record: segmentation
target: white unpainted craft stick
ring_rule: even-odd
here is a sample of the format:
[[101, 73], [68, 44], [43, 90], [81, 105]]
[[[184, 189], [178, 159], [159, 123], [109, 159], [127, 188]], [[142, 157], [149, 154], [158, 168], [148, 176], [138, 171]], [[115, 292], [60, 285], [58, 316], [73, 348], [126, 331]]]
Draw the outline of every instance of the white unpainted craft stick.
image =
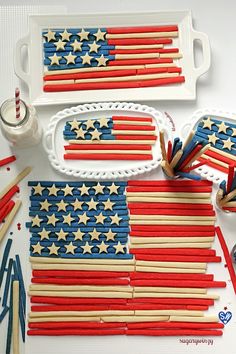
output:
[[123, 265], [121, 266], [130, 265], [134, 265], [135, 263], [135, 259], [85, 259], [67, 258], [60, 258], [40, 257], [34, 257], [30, 256], [29, 259], [31, 263], [38, 263], [36, 264], [42, 263], [47, 264], [45, 263], [60, 264], [64, 264], [62, 263], [69, 264], [78, 264], [91, 265], [89, 264], [96, 265]]
[[235, 155], [231, 155], [231, 154], [221, 150], [214, 148], [216, 147], [211, 146], [209, 149], [209, 150], [221, 155], [226, 157], [232, 160], [235, 160], [236, 162], [236, 157]]
[[203, 243], [208, 242], [206, 243], [212, 242], [214, 241], [214, 237], [142, 237], [138, 236], [138, 237], [133, 236], [131, 237], [130, 238], [131, 244], [136, 244], [143, 243], [141, 244], [150, 243], [154, 244], [163, 243], [186, 243], [192, 242], [194, 243], [199, 242]]
[[[128, 130], [130, 131], [124, 130], [111, 130], [111, 134], [116, 135], [136, 135], [134, 136], [141, 135], [151, 135], [156, 136], [156, 132], [154, 131], [148, 131], [144, 130], [142, 131]], [[110, 142], [112, 141], [109, 142], [111, 143], [114, 141]]]
[[[112, 143], [111, 140], [99, 140], [97, 141], [89, 141], [90, 146], [91, 145], [96, 144], [107, 144], [120, 145], [135, 144], [133, 145], [141, 144], [150, 145], [154, 145], [156, 142], [156, 140], [117, 140], [112, 140]], [[88, 140], [74, 140], [72, 139], [67, 141], [71, 144], [77, 144], [79, 145], [88, 144]]]
[[191, 316], [198, 317], [202, 317], [204, 316], [204, 312], [203, 311], [187, 310], [135, 310], [135, 315], [144, 316], [156, 315], [171, 316], [186, 316], [193, 317]]
[[13, 310], [12, 308], [13, 313], [13, 317], [12, 334], [13, 350], [13, 354], [19, 354], [19, 282], [18, 280], [14, 280], [13, 283]]
[[28, 294], [30, 295], [28, 296], [37, 296], [62, 297], [80, 297], [91, 298], [95, 297], [110, 298], [132, 298], [132, 293], [130, 292], [108, 292], [102, 291], [98, 292], [86, 291], [47, 291], [29, 290]]
[[102, 316], [101, 319], [104, 322], [156, 322], [161, 321], [159, 322], [167, 321], [169, 320], [169, 316]]
[[46, 270], [80, 270], [87, 271], [91, 270], [108, 271], [113, 271], [130, 272], [134, 271], [134, 266], [130, 265], [118, 266], [120, 265], [113, 265], [107, 264], [109, 265], [87, 264], [49, 264], [33, 263], [32, 265], [32, 269], [35, 270], [41, 270], [39, 269]]
[[21, 205], [21, 201], [19, 200], [18, 199], [15, 203], [14, 207], [5, 219], [5, 221], [0, 230], [0, 245], [8, 229], [13, 221], [14, 218]]
[[204, 152], [209, 149], [209, 147], [212, 145], [208, 144], [207, 145], [203, 147], [200, 151], [196, 153], [194, 157], [185, 165], [185, 169], [191, 166], [198, 158], [202, 157], [203, 154], [204, 156]]
[[215, 221], [213, 220], [206, 221], [198, 220], [192, 221], [194, 220], [130, 220], [130, 225], [212, 225], [210, 226], [214, 225]]
[[170, 37], [168, 38], [174, 37], [178, 37], [178, 31], [172, 31], [168, 32], [148, 32], [136, 33], [118, 34], [106, 34], [106, 39], [116, 39], [141, 38], [159, 38]]
[[[125, 125], [123, 124], [128, 125], [138, 125], [145, 126], [149, 125], [147, 126], [152, 126], [152, 122], [144, 121], [130, 121], [126, 120], [124, 121], [120, 120], [119, 122], [119, 120], [115, 120], [114, 123], [116, 125]], [[99, 119], [98, 120], [99, 122]]]
[[212, 162], [227, 169], [228, 169], [228, 164], [221, 161], [210, 156], [204, 154], [200, 157], [206, 159], [207, 159]]
[[192, 129], [189, 133], [189, 134], [183, 144], [182, 149], [184, 149], [190, 142], [195, 134], [195, 131], [193, 130]]
[[[172, 248], [180, 248], [180, 243], [164, 243], [160, 244], [156, 243], [150, 243], [146, 244], [142, 243], [144, 244], [132, 244], [132, 248]], [[181, 248], [207, 248], [205, 249], [211, 248], [212, 244], [213, 243], [206, 243], [208, 242], [202, 243], [204, 242], [200, 242], [196, 243], [181, 243]]]
[[124, 286], [109, 286], [83, 285], [60, 285], [40, 284], [30, 284], [29, 288], [30, 290], [47, 291], [76, 291], [97, 292], [104, 292], [102, 291], [109, 292], [127, 292], [131, 293], [134, 289], [132, 287]]
[[203, 204], [210, 204], [211, 202], [211, 200], [207, 198], [203, 198], [199, 199], [195, 198], [173, 198], [171, 197], [167, 198], [143, 196], [138, 196], [134, 197], [128, 196], [127, 199], [128, 202], [155, 202], [172, 203], [180, 203]]
[[211, 197], [211, 193], [205, 193], [179, 192], [127, 192], [127, 198], [136, 196], [143, 197], [151, 197], [170, 198], [181, 198], [196, 199], [195, 197], [197, 197], [197, 199], [203, 198], [203, 199], [207, 199]]
[[183, 150], [181, 149], [178, 151], [177, 152], [173, 158], [170, 163], [170, 168], [173, 169], [174, 169], [177, 164], [182, 156], [183, 154]]
[[164, 171], [167, 175], [168, 176], [171, 178], [174, 178], [175, 177], [173, 169], [171, 168], [168, 162], [169, 161], [163, 160], [161, 162], [161, 166]]
[[149, 44], [145, 45], [127, 45], [129, 46], [125, 45], [123, 46], [121, 45], [115, 46], [116, 48], [116, 50], [125, 50], [129, 49], [127, 50], [139, 49], [137, 50], [144, 49], [159, 49], [164, 47], [164, 44]]
[[30, 167], [28, 167], [26, 168], [7, 185], [0, 193], [0, 199], [14, 186], [16, 185], [31, 172], [32, 168]]
[[159, 267], [149, 266], [151, 267], [145, 266], [138, 266], [137, 264], [136, 269], [136, 271], [139, 272], [149, 272], [168, 273], [197, 273], [201, 274], [205, 273], [205, 269], [189, 268], [175, 268]]
[[203, 288], [181, 288], [171, 287], [167, 287], [143, 286], [137, 287], [139, 286], [135, 286], [134, 289], [135, 292], [159, 292], [166, 293], [164, 292], [171, 293], [171, 292], [178, 293], [186, 293], [206, 294], [207, 292], [207, 290]]
[[[109, 316], [115, 316], [126, 315], [130, 316], [135, 314], [135, 310], [106, 310], [98, 311], [100, 310], [84, 311], [62, 311], [58, 310], [60, 311], [48, 311], [44, 312], [38, 311], [40, 312], [30, 312], [29, 314], [29, 318], [33, 318], [48, 317], [48, 318], [53, 317], [97, 317], [108, 315]], [[181, 313], [179, 313], [179, 315], [184, 315]], [[90, 319], [87, 320], [90, 321]], [[174, 312], [173, 315], [175, 314]]]
[[186, 269], [188, 268], [193, 269], [191, 268], [200, 269], [206, 269], [207, 265], [207, 263], [189, 262], [169, 262], [149, 261], [137, 260], [136, 263], [137, 266], [145, 266], [152, 267], [150, 266], [158, 267], [162, 267], [167, 268], [165, 267], [172, 268], [182, 268]]
[[170, 322], [199, 322], [206, 323], [208, 322], [212, 323], [216, 323], [220, 321], [219, 320], [217, 316], [212, 315], [210, 316], [196, 317], [178, 316], [171, 316], [170, 318]]
[[215, 216], [198, 216], [192, 215], [194, 216], [176, 215], [149, 215], [143, 214], [145, 215], [139, 214], [131, 214], [130, 217], [131, 220], [137, 220], [135, 219], [142, 220], [182, 220], [205, 221], [212, 221], [216, 219]]
[[219, 299], [219, 296], [215, 294], [205, 294], [187, 293], [188, 294], [180, 293], [166, 293], [148, 292], [134, 292], [133, 297], [136, 298], [148, 297], [155, 298], [190, 298], [209, 299], [215, 299], [213, 300]]
[[[51, 322], [84, 322], [88, 321], [88, 317], [82, 317], [77, 316], [79, 317], [50, 317], [50, 323]], [[31, 317], [27, 319], [29, 323], [40, 322], [48, 322], [49, 320], [49, 318], [47, 317], [41, 317], [33, 318]], [[99, 322], [100, 321], [100, 317], [96, 317], [94, 316], [89, 318], [89, 321]]]

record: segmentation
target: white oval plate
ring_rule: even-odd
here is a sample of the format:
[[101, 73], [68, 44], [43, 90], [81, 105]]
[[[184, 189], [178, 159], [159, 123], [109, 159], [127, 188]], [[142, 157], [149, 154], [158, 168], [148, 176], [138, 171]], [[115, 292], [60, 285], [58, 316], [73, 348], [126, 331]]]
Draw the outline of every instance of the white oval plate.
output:
[[150, 161], [121, 161], [75, 160], [65, 160], [63, 159], [65, 141], [63, 135], [63, 129], [67, 120], [76, 118], [81, 119], [87, 119], [97, 117], [117, 115], [143, 116], [152, 117], [157, 127], [157, 131], [164, 130], [169, 139], [171, 130], [169, 122], [165, 121], [161, 113], [153, 108], [145, 105], [131, 103], [121, 102], [111, 103], [99, 103], [79, 105], [71, 108], [65, 109], [59, 112], [51, 118], [44, 137], [44, 146], [49, 158], [51, 165], [58, 171], [67, 175], [77, 177], [92, 179], [108, 179], [127, 178], [150, 171], [158, 167], [161, 161], [161, 157], [159, 143], [153, 144], [153, 159]]
[[[202, 118], [206, 115], [213, 115], [217, 118], [221, 119], [227, 122], [227, 121], [236, 124], [236, 114], [231, 112], [226, 112], [221, 110], [215, 109], [201, 109], [203, 110], [199, 110], [195, 111], [190, 119], [190, 121], [185, 124], [184, 125], [181, 129], [181, 135], [183, 139], [187, 137], [188, 133], [192, 130], [194, 130]], [[227, 177], [226, 174], [220, 171], [206, 165], [204, 165], [194, 170], [194, 171], [201, 176], [201, 177], [213, 182], [213, 183], [220, 184], [223, 179], [224, 181]]]

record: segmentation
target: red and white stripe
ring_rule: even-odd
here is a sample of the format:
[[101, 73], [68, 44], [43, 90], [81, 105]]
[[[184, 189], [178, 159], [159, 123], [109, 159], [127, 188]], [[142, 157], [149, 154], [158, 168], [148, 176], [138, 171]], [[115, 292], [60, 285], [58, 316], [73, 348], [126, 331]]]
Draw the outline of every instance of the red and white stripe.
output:
[[15, 91], [15, 101], [16, 115], [16, 119], [19, 119], [21, 114], [20, 111], [20, 92], [19, 88], [16, 88]]

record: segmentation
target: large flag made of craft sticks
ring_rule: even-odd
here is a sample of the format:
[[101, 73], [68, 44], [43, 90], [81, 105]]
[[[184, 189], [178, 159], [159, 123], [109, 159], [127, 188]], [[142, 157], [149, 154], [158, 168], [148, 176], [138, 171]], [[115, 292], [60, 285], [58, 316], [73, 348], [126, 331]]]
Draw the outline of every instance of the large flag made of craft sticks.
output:
[[161, 335], [196, 335], [203, 336], [222, 335], [223, 324], [219, 323], [218, 317], [211, 313], [206, 315], [204, 313], [218, 298], [217, 294], [208, 292], [208, 288], [225, 287], [225, 282], [215, 281], [213, 275], [206, 272], [208, 262], [220, 262], [221, 259], [211, 247], [214, 241], [215, 231], [214, 225], [215, 215], [210, 198], [212, 187], [210, 182], [174, 181], [132, 181], [127, 182], [31, 182], [30, 211], [31, 220], [28, 224], [31, 233], [30, 248], [32, 270], [32, 283], [29, 290], [32, 306], [29, 315], [29, 335]]
[[184, 76], [181, 76], [181, 68], [177, 66], [174, 61], [182, 58], [179, 48], [172, 46], [173, 38], [178, 37], [178, 28], [175, 24], [165, 26], [130, 27], [110, 28], [91, 28], [87, 29], [77, 28], [55, 29], [49, 29], [42, 32], [43, 39], [44, 61], [44, 91], [56, 91], [119, 88], [129, 88], [164, 85], [184, 82]]

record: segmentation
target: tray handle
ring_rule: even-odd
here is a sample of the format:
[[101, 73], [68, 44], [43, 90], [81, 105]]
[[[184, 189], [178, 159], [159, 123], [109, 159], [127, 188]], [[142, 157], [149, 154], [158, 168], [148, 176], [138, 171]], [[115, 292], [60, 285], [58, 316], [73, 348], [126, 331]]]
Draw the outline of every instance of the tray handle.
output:
[[25, 46], [26, 46], [28, 50], [29, 46], [29, 36], [25, 36], [17, 41], [15, 46], [14, 55], [14, 66], [15, 74], [21, 79], [29, 85], [30, 77], [29, 72], [24, 71], [22, 66], [22, 62], [21, 51], [22, 47]]
[[[194, 40], [198, 40], [200, 41], [202, 45], [203, 59], [203, 63], [198, 67], [193, 67], [194, 72], [196, 77], [197, 78], [204, 74], [206, 72], [207, 72], [210, 67], [211, 61], [211, 52], [209, 39], [207, 35], [205, 33], [192, 30], [191, 32], [192, 40], [192, 45], [194, 44]], [[194, 46], [193, 49], [194, 51]]]
[[53, 152], [53, 129], [51, 129], [48, 127], [49, 128], [45, 131], [43, 141], [43, 145], [45, 150], [48, 154], [52, 154]]

